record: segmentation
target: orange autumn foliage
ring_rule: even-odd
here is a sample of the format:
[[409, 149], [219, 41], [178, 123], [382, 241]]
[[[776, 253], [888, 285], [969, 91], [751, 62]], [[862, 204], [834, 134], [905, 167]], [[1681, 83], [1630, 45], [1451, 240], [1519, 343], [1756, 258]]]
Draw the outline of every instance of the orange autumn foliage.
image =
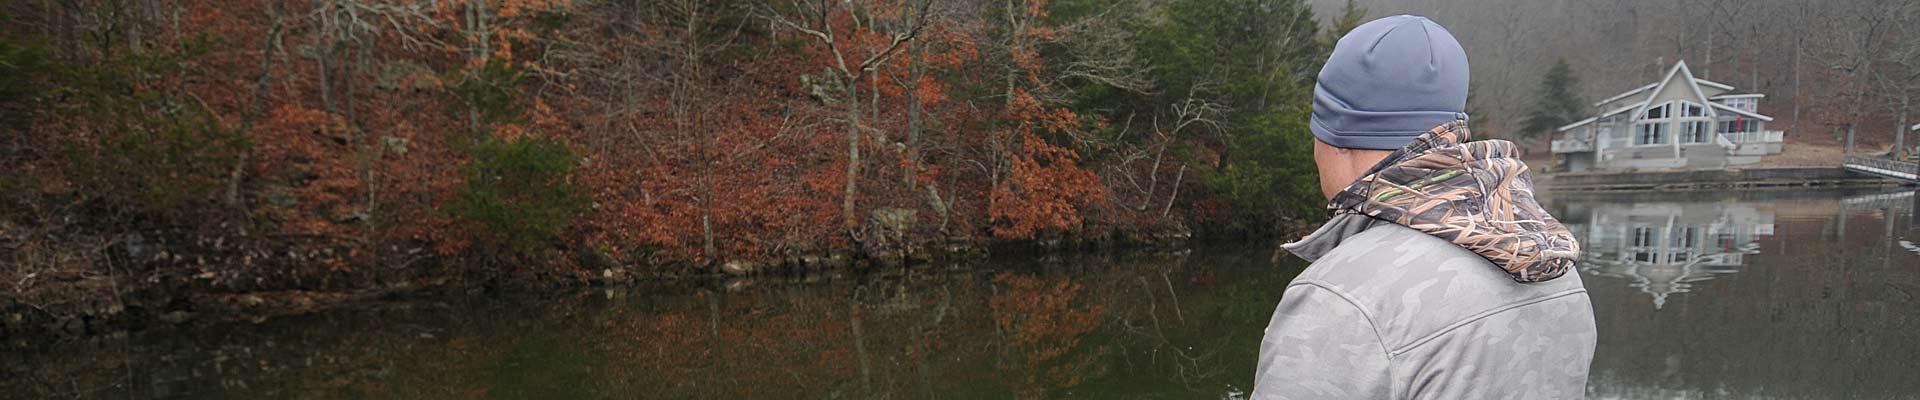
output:
[[[182, 0], [178, 18], [116, 21], [144, 29], [137, 49], [130, 39], [111, 43], [113, 57], [40, 31], [20, 33], [46, 42], [60, 60], [85, 64], [169, 52], [207, 38], [203, 52], [183, 53], [177, 68], [139, 85], [136, 93], [164, 93], [170, 103], [205, 109], [219, 128], [239, 133], [250, 145], [241, 159], [198, 171], [212, 189], [194, 193], [188, 204], [203, 208], [183, 231], [240, 237], [271, 251], [298, 245], [361, 256], [355, 262], [385, 266], [432, 264], [462, 269], [482, 234], [445, 210], [462, 192], [475, 146], [490, 139], [551, 138], [577, 153], [571, 180], [583, 185], [592, 202], [540, 248], [556, 277], [589, 273], [576, 259], [594, 259], [605, 265], [685, 266], [695, 270], [735, 260], [769, 263], [836, 252], [860, 256], [929, 252], [941, 243], [1070, 236], [1132, 222], [1109, 212], [1100, 148], [1087, 140], [1103, 128], [1099, 114], [1070, 109], [1048, 48], [1077, 33], [1049, 20], [1046, 1], [1017, 2], [1018, 29], [1001, 29], [1001, 18], [970, 19], [967, 8], [935, 1], [934, 16], [921, 21], [918, 0], [853, 0], [764, 7], [720, 0], [661, 2], [581, 2], [566, 0], [435, 0], [418, 4], [335, 0], [240, 2]], [[8, 14], [59, 29], [70, 21], [41, 3], [0, 5]], [[48, 124], [48, 143], [86, 142], [90, 120], [72, 118]], [[50, 160], [5, 161], [5, 167], [55, 169]], [[354, 272], [432, 274], [407, 268], [361, 268]], [[476, 119], [481, 104], [503, 115]], [[479, 79], [488, 67], [508, 78]], [[74, 25], [77, 34], [107, 27]], [[813, 32], [776, 22], [785, 17]]]
[[998, 222], [992, 227], [992, 234], [1002, 238], [1029, 238], [1045, 230], [1064, 230], [1078, 226], [1083, 218], [1082, 211], [1087, 205], [1104, 200], [1105, 192], [1098, 178], [1091, 172], [1080, 167], [1078, 154], [1071, 149], [1052, 144], [1041, 138], [1040, 133], [1064, 134], [1079, 128], [1079, 116], [1064, 108], [1043, 107], [1033, 96], [1024, 91], [1017, 90], [1007, 109], [1008, 116], [1019, 123], [1013, 129], [995, 133], [1006, 143], [1001, 150], [1009, 160], [1008, 176], [992, 190], [992, 205], [988, 214]]

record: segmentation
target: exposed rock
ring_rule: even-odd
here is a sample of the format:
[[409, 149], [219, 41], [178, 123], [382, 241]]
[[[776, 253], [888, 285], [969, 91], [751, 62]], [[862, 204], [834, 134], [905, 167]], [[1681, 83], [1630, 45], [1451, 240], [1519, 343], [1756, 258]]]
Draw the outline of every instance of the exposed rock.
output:
[[614, 267], [610, 268], [602, 268], [598, 273], [594, 273], [588, 276], [588, 282], [597, 286], [605, 286], [619, 284], [628, 281], [629, 277], [624, 268]]
[[838, 96], [846, 92], [845, 86], [834, 71], [824, 68], [819, 76], [807, 74], [802, 74], [799, 79], [802, 87], [807, 91], [809, 96], [824, 105], [835, 105], [839, 103]]
[[852, 260], [850, 255], [843, 251], [833, 251], [822, 261], [821, 266], [827, 268], [844, 268], [852, 265]]
[[388, 154], [398, 157], [404, 157], [408, 152], [410, 143], [410, 139], [391, 136], [381, 136], [381, 142], [385, 148]]
[[722, 264], [720, 268], [722, 272], [732, 275], [745, 275], [755, 272], [759, 269], [759, 265], [750, 261], [740, 260], [731, 260]]
[[900, 233], [908, 232], [912, 229], [917, 216], [917, 210], [898, 208], [879, 208], [872, 212], [873, 218], [879, 225], [893, 232]]
[[333, 222], [337, 224], [356, 224], [368, 221], [371, 217], [364, 212], [356, 212], [335, 218]]

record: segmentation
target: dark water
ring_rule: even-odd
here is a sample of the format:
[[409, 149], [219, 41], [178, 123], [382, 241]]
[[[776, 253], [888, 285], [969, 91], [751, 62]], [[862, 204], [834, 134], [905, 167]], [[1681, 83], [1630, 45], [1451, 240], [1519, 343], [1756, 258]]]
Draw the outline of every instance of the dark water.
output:
[[1622, 195], [1566, 194], [1552, 208], [1580, 238], [1586, 254], [1581, 270], [1595, 307], [1600, 336], [1588, 393], [1594, 398], [1761, 398], [1860, 399], [1920, 398], [1920, 255], [1920, 222], [1915, 215], [1915, 192], [1879, 190], [1841, 193], [1781, 192], [1666, 193]]
[[[1260, 334], [1285, 285], [1305, 265], [1288, 257], [1273, 265], [1266, 245], [1198, 248], [1189, 253], [995, 260], [978, 263], [599, 290], [551, 298], [418, 302], [245, 324], [197, 325], [6, 353], [0, 359], [0, 398], [894, 398], [1245, 398], [1251, 383]], [[1920, 398], [1920, 247], [1912, 193], [1769, 194], [1563, 196], [1554, 206], [1592, 251], [1585, 269], [1601, 332], [1590, 392], [1594, 398]]]

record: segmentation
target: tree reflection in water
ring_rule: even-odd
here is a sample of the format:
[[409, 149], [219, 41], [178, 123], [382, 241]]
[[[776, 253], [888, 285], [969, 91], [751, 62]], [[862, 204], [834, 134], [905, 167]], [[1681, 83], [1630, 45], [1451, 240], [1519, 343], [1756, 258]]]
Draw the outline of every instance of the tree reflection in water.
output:
[[27, 346], [0, 361], [0, 398], [104, 397], [119, 398], [898, 398], [1218, 398], [1242, 395], [1250, 385], [1261, 332], [1286, 283], [1303, 265], [1294, 261], [1275, 268], [1265, 244], [1181, 254], [1003, 259], [968, 265], [949, 264], [801, 276], [770, 276], [721, 282], [682, 282], [542, 298], [471, 299], [449, 303], [423, 301], [250, 323], [158, 327], [123, 337]]
[[[49, 343], [12, 341], [0, 361], [0, 398], [685, 398], [823, 399], [839, 398], [1243, 398], [1251, 386], [1261, 335], [1288, 281], [1306, 265], [1289, 256], [1274, 257], [1265, 243], [1136, 256], [1010, 257], [982, 262], [731, 280], [677, 282], [540, 297], [484, 295], [462, 300], [417, 300], [255, 323], [160, 326], [131, 334]], [[1920, 391], [1920, 326], [1920, 256], [1898, 243], [1918, 241], [1911, 193], [1761, 193], [1585, 195], [1555, 204], [1556, 214], [1580, 235], [1589, 257], [1582, 267], [1601, 333], [1589, 388], [1593, 398], [1914, 398]]]

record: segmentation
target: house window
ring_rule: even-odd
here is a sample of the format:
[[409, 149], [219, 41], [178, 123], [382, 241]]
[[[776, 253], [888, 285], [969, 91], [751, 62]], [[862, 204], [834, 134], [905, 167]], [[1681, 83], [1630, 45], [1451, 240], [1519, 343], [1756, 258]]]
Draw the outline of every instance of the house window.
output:
[[1657, 258], [1657, 254], [1651, 251], [1655, 243], [1654, 229], [1649, 227], [1635, 227], [1632, 231], [1632, 247], [1633, 253], [1632, 260], [1640, 262], [1655, 262]]
[[1695, 246], [1695, 238], [1698, 231], [1692, 226], [1680, 226], [1674, 228], [1671, 232], [1673, 236], [1670, 241], [1671, 246], [1682, 248], [1691, 248]]
[[1725, 99], [1724, 104], [1732, 108], [1744, 111], [1753, 112], [1755, 110], [1757, 103], [1754, 98], [1746, 97], [1741, 98], [1735, 98]]
[[1668, 103], [1657, 106], [1648, 108], [1643, 115], [1643, 119], [1658, 119], [1670, 117], [1671, 115], [1669, 111], [1671, 103]]
[[1735, 98], [1723, 98], [1718, 102], [1730, 108], [1748, 112], [1755, 112], [1757, 108], [1758, 98], [1754, 97], [1739, 97]]
[[1666, 133], [1668, 124], [1664, 122], [1654, 122], [1652, 123], [1643, 123], [1636, 125], [1637, 129], [1634, 141], [1634, 145], [1657, 145], [1666, 143]]
[[1728, 133], [1751, 132], [1756, 131], [1758, 124], [1756, 120], [1736, 119], [1735, 120], [1723, 121], [1719, 123], [1720, 132]]
[[1706, 116], [1705, 109], [1698, 104], [1687, 102], [1682, 102], [1683, 107], [1683, 116], [1688, 117], [1699, 117]]
[[1709, 127], [1708, 122], [1704, 121], [1682, 122], [1682, 132], [1680, 138], [1682, 143], [1706, 143], [1709, 137], [1707, 129]]
[[1668, 232], [1671, 236], [1669, 240], [1671, 248], [1679, 251], [1667, 253], [1668, 260], [1675, 263], [1685, 262], [1691, 259], [1694, 251], [1698, 230], [1692, 226], [1677, 226]]

